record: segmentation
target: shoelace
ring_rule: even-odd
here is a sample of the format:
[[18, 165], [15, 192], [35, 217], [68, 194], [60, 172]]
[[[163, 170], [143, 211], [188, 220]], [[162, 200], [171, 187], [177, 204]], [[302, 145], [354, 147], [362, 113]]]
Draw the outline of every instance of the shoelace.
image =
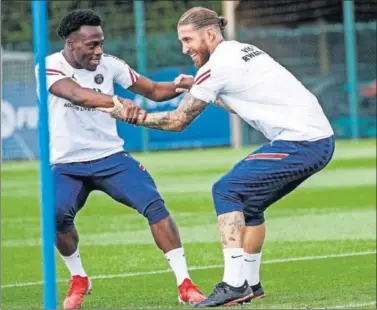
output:
[[223, 282], [219, 282], [221, 283], [216, 284], [214, 291], [207, 297], [209, 298], [215, 296], [221, 293], [225, 293], [226, 291], [226, 284]]

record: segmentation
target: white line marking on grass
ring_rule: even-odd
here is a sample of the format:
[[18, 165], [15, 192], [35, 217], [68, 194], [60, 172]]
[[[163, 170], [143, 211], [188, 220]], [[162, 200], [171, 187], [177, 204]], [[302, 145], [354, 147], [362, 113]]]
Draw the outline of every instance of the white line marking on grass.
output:
[[[261, 263], [266, 264], [283, 263], [285, 262], [300, 261], [317, 260], [333, 258], [346, 257], [358, 256], [371, 255], [376, 254], [376, 251], [365, 251], [363, 252], [356, 252], [336, 254], [322, 255], [316, 256], [294, 257], [290, 258], [278, 259], [267, 260]], [[130, 277], [137, 276], [154, 275], [167, 273], [172, 272], [169, 268], [164, 270], [160, 270], [141, 272], [137, 272], [125, 273], [109, 275], [99, 275], [90, 277], [91, 280], [98, 279], [108, 279]], [[4, 285], [1, 286], [2, 289], [7, 288], [22, 287], [39, 285], [43, 284], [43, 281], [37, 281], [39, 282], [34, 282], [16, 283]], [[222, 263], [217, 265], [197, 266], [188, 268], [191, 270], [203, 270], [210, 269], [221, 268], [223, 267]], [[65, 282], [68, 280], [59, 280], [56, 282]]]
[[354, 308], [366, 306], [376, 305], [376, 301], [373, 301], [369, 302], [357, 303], [341, 305], [332, 306], [317, 308], [315, 309], [339, 309]]
[[287, 305], [282, 304], [278, 305], [267, 305], [267, 309], [348, 309], [374, 305], [376, 304], [376, 301], [371, 301], [367, 302], [355, 303], [339, 305], [331, 306], [314, 306], [308, 305], [304, 308], [296, 308], [290, 307]]

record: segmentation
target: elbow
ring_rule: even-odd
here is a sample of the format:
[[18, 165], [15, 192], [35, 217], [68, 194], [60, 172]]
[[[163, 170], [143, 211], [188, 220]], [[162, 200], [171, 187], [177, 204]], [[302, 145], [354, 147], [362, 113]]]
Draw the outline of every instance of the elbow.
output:
[[177, 126], [174, 126], [174, 131], [177, 132], [181, 132], [185, 130], [188, 126], [191, 123], [183, 122], [179, 122], [175, 125]]
[[[188, 117], [188, 115], [180, 113], [177, 113], [176, 115], [176, 119], [177, 121], [175, 123], [175, 131], [180, 132], [184, 131], [192, 122], [194, 118]], [[177, 110], [175, 111], [177, 112]]]
[[179, 123], [166, 123], [165, 125], [158, 128], [153, 127], [156, 129], [158, 129], [163, 131], [176, 132], [182, 132], [185, 128], [186, 127]]
[[168, 122], [163, 126], [158, 129], [160, 129], [164, 131], [177, 132], [181, 132], [187, 127], [184, 124], [179, 121], [175, 121], [173, 122]]
[[173, 128], [172, 127], [172, 131], [177, 132], [182, 132], [186, 127], [181, 124], [178, 125]]
[[183, 115], [176, 110], [172, 113], [172, 114], [174, 121], [170, 124], [172, 125], [171, 127], [172, 131], [178, 132], [182, 132], [187, 126], [188, 125], [187, 120]]

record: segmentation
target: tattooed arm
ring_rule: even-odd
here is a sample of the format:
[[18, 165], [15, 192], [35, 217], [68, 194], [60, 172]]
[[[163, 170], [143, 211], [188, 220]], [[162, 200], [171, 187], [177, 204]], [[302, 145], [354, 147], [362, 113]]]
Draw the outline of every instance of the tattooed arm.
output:
[[[194, 77], [190, 75], [181, 74], [174, 80], [174, 84], [176, 87], [176, 92], [188, 92], [193, 85], [194, 83]], [[223, 109], [231, 113], [236, 114], [236, 112], [226, 105], [219, 99], [217, 99], [214, 103], [214, 104]]]
[[200, 114], [205, 110], [208, 105], [208, 103], [194, 97], [189, 93], [182, 99], [177, 109], [173, 111], [167, 112], [152, 113], [147, 115], [144, 121], [138, 121], [137, 125], [146, 127], [156, 129], [167, 131], [182, 131]]

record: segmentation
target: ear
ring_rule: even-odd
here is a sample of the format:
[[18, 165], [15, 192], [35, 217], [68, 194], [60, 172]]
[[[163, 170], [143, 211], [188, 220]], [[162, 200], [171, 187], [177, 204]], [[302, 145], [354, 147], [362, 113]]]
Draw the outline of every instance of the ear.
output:
[[67, 44], [69, 49], [71, 50], [74, 49], [74, 40], [71, 38], [67, 38], [69, 39], [66, 39]]
[[206, 40], [209, 40], [207, 41], [211, 42], [215, 39], [216, 35], [215, 30], [213, 27], [209, 27], [205, 30], [205, 34]]

